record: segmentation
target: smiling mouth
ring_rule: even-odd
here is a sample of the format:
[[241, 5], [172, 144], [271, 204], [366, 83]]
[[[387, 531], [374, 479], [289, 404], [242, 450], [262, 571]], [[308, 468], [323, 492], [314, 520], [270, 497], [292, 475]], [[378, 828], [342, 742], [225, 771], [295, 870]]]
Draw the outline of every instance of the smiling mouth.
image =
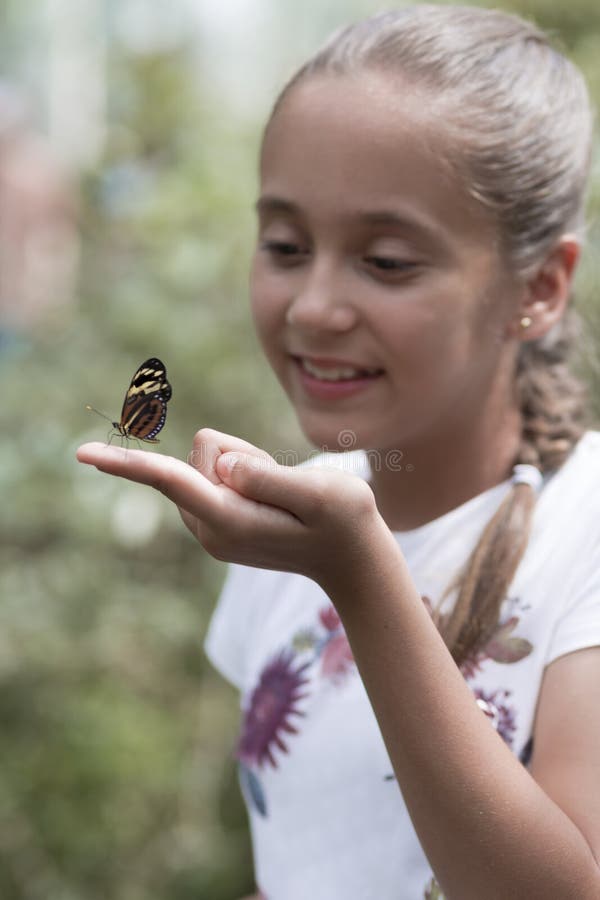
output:
[[316, 361], [307, 357], [293, 356], [294, 361], [298, 364], [302, 371], [319, 381], [334, 382], [354, 381], [378, 377], [384, 370], [373, 367], [358, 367], [351, 364], [334, 361], [320, 360]]

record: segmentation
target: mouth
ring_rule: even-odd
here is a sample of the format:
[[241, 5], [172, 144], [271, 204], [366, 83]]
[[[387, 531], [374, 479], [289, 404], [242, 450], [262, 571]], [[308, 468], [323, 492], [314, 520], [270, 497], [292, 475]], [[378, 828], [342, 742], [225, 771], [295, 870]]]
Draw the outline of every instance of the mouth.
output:
[[383, 370], [376, 367], [363, 367], [347, 361], [293, 355], [292, 358], [303, 374], [309, 378], [320, 382], [337, 383], [360, 382], [377, 378], [383, 374]]

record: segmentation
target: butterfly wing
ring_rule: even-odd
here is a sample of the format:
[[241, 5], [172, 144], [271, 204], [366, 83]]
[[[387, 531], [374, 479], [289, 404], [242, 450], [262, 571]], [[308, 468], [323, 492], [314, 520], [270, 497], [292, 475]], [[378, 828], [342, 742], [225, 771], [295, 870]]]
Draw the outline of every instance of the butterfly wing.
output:
[[156, 436], [164, 426], [166, 420], [167, 404], [172, 395], [172, 388], [166, 377], [166, 367], [158, 358], [150, 358], [143, 363], [134, 374], [124, 400], [119, 427], [119, 431], [126, 437], [131, 437], [150, 442], [156, 442]]
[[127, 419], [121, 422], [122, 433], [127, 437], [131, 437], [150, 442], [156, 442], [156, 436], [161, 430], [165, 424], [167, 407], [165, 402], [158, 396], [138, 398], [129, 406]]

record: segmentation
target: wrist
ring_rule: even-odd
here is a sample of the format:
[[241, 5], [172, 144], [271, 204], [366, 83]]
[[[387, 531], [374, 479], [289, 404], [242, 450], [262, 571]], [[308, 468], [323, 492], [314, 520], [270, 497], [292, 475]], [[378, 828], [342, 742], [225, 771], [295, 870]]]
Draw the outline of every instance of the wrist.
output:
[[337, 607], [345, 607], [354, 603], [359, 598], [372, 593], [376, 585], [384, 580], [388, 581], [404, 562], [400, 549], [387, 525], [379, 513], [373, 499], [372, 507], [363, 509], [346, 526], [343, 536], [338, 545], [337, 552], [330, 554], [320, 567], [320, 571], [315, 579]]

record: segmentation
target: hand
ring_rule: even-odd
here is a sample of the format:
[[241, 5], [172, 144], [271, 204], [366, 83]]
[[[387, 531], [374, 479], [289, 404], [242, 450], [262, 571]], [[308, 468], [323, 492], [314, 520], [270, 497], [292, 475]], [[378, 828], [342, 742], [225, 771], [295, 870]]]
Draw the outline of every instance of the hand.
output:
[[337, 574], [347, 576], [349, 566], [358, 559], [367, 535], [372, 535], [375, 523], [382, 525], [370, 487], [361, 479], [350, 474], [329, 469], [279, 466], [267, 453], [237, 438], [204, 428], [196, 434], [187, 462], [153, 452], [119, 448], [98, 443], [84, 444], [76, 454], [80, 461], [96, 466], [98, 470], [153, 486], [176, 504], [187, 527], [209, 553], [219, 559], [251, 566], [301, 573], [324, 585]]

